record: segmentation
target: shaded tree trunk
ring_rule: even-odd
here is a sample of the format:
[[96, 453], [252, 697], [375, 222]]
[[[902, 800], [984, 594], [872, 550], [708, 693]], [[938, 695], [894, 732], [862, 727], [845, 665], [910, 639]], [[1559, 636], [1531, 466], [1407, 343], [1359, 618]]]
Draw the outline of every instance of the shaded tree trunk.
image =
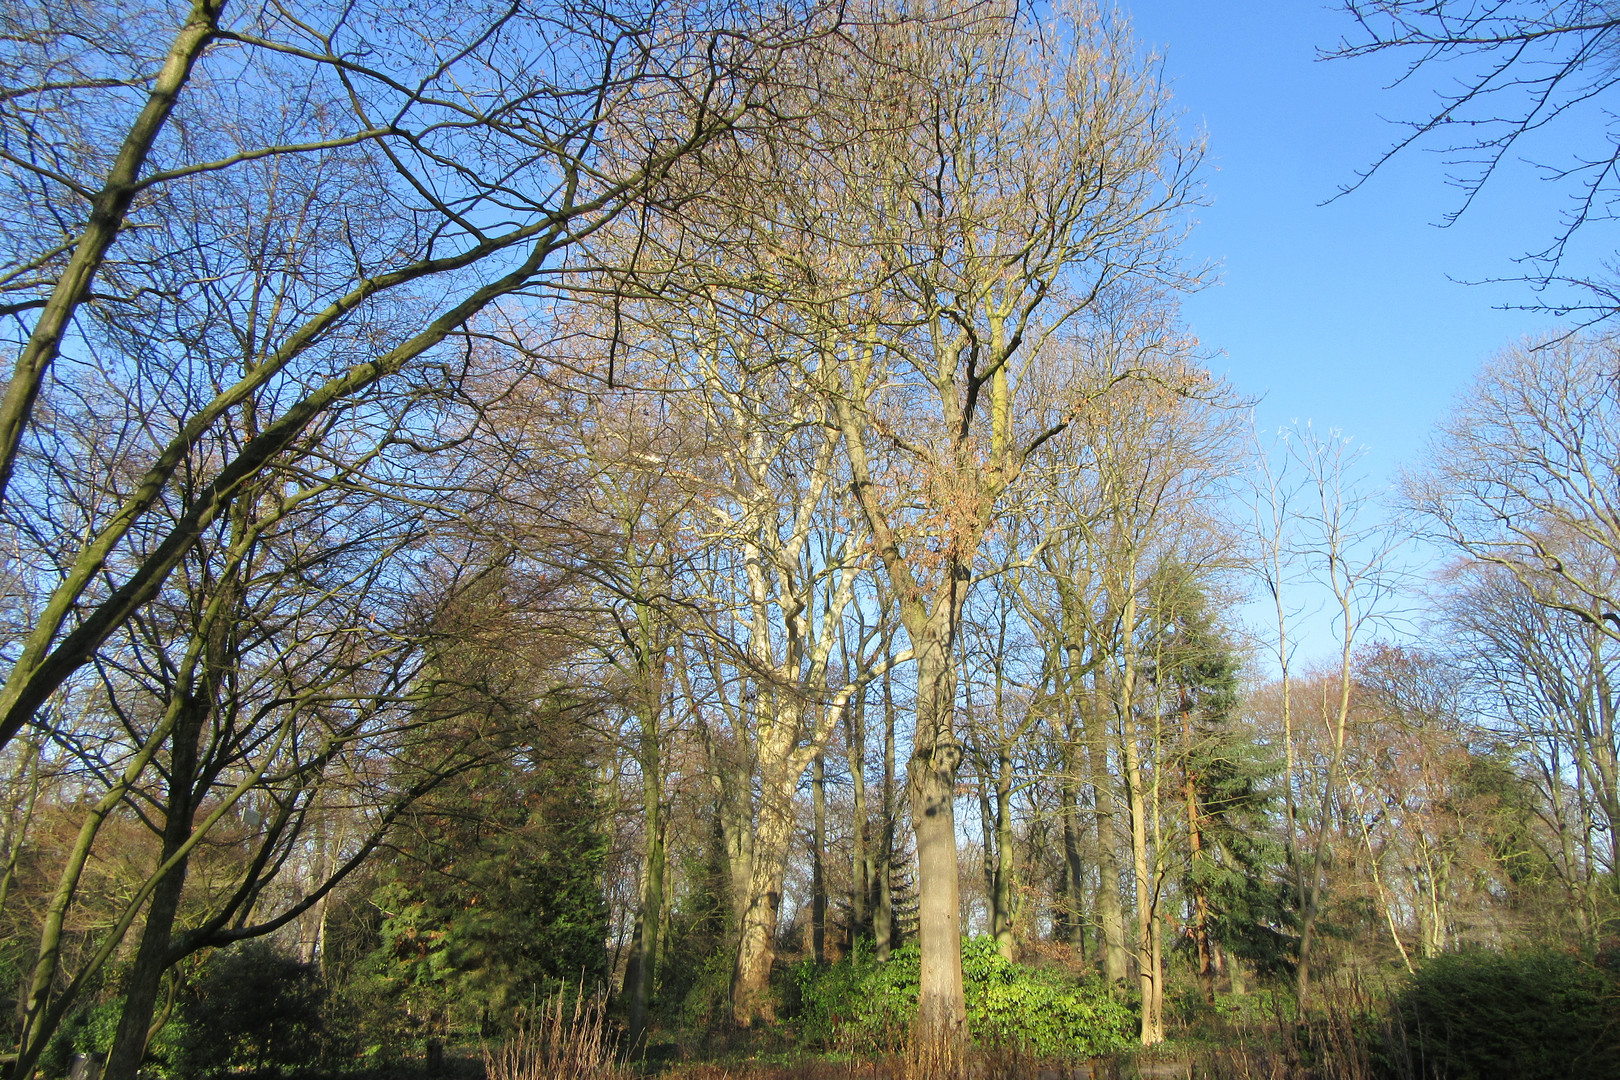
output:
[[1107, 737], [1102, 718], [1097, 710], [1090, 708], [1087, 712], [1087, 779], [1092, 791], [1097, 841], [1097, 861], [1099, 876], [1096, 907], [1101, 938], [1100, 946], [1103, 975], [1108, 982], [1117, 983], [1125, 980], [1127, 969], [1124, 915], [1120, 892], [1121, 879], [1116, 821], [1117, 803], [1109, 769]]
[[641, 762], [643, 786], [643, 818], [645, 833], [639, 906], [632, 938], [630, 957], [626, 970], [624, 992], [628, 999], [627, 1033], [631, 1049], [639, 1048], [645, 1038], [647, 1016], [655, 977], [661, 914], [663, 909], [666, 854], [662, 805], [661, 763], [655, 733], [644, 729]]
[[896, 945], [897, 930], [893, 912], [893, 868], [896, 834], [896, 720], [891, 671], [885, 671], [883, 678], [884, 733], [881, 799], [881, 830], [878, 856], [873, 929], [877, 959], [885, 962]]
[[197, 779], [198, 741], [209, 706], [196, 700], [183, 707], [181, 720], [176, 726], [172, 747], [166, 813], [159, 866], [175, 863], [153, 890], [136, 957], [123, 983], [124, 1006], [102, 1074], [103, 1080], [133, 1080], [145, 1057], [149, 1033], [163, 977], [170, 963], [170, 943], [190, 859], [182, 852], [193, 831], [193, 787]]
[[[1087, 959], [1084, 911], [1085, 876], [1081, 852], [1081, 824], [1078, 802], [1078, 787], [1073, 774], [1073, 763], [1066, 767], [1064, 776], [1060, 784], [1064, 868], [1063, 881], [1064, 934], [1062, 940], [1072, 948], [1082, 963]], [[1072, 754], [1072, 747], [1065, 747], [1065, 758]]]
[[868, 940], [872, 932], [871, 908], [875, 897], [875, 870], [870, 831], [865, 774], [865, 705], [866, 691], [864, 686], [855, 696], [846, 715], [846, 741], [852, 788], [853, 812], [850, 901], [851, 907], [851, 941]]
[[1015, 958], [1014, 921], [1014, 843], [1011, 798], [1012, 790], [1012, 773], [1010, 756], [1005, 748], [998, 754], [995, 794], [995, 861], [991, 902], [991, 932], [1003, 957], [1010, 961]]

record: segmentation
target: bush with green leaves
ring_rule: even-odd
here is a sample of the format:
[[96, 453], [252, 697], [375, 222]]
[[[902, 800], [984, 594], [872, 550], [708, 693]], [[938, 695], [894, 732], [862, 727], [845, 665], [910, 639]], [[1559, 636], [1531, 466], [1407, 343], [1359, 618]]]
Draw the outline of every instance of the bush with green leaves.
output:
[[59, 1027], [39, 1060], [38, 1068], [45, 1076], [63, 1077], [68, 1076], [74, 1057], [80, 1054], [97, 1055], [104, 1060], [110, 1049], [124, 1007], [124, 998], [117, 997], [91, 1003], [70, 1013]]
[[[1012, 963], [1001, 957], [992, 939], [977, 937], [963, 943], [963, 970], [969, 1029], [976, 1043], [983, 1047], [1014, 1044], [1035, 1057], [1070, 1060], [1088, 1058], [1125, 1049], [1136, 1020], [1126, 1002], [1098, 979], [1077, 980], [1061, 973]], [[895, 1053], [903, 1047], [915, 1019], [921, 960], [916, 945], [907, 945], [882, 963], [863, 953], [824, 968], [805, 961], [794, 970], [799, 999], [797, 1012], [802, 1037], [812, 1045], [860, 1053]]]
[[1391, 1034], [1385, 1048], [1393, 1068], [1440, 1080], [1484, 1080], [1502, 1076], [1523, 1080], [1593, 1080], [1620, 1076], [1620, 973], [1613, 959], [1549, 951], [1507, 954], [1479, 949], [1441, 955], [1426, 962], [1393, 1002]]
[[197, 1080], [247, 1072], [261, 1077], [309, 1067], [321, 1058], [323, 1045], [322, 1014], [323, 987], [315, 967], [279, 952], [269, 941], [250, 941], [213, 954], [181, 995], [178, 1030], [173, 1035], [172, 1074], [184, 1080]]

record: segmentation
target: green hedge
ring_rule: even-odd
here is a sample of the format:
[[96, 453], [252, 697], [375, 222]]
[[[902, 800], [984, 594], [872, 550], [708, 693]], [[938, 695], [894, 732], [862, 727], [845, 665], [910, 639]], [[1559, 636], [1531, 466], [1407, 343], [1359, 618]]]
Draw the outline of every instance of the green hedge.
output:
[[[1018, 965], [1002, 958], [991, 939], [979, 937], [963, 943], [963, 967], [969, 1029], [979, 1046], [1014, 1044], [1038, 1057], [1073, 1060], [1124, 1050], [1137, 1019], [1121, 997], [1096, 979], [1077, 980], [1060, 973]], [[917, 1012], [920, 956], [914, 944], [896, 950], [886, 963], [862, 955], [821, 968], [806, 960], [794, 969], [799, 995], [797, 1014], [802, 1037], [812, 1046], [861, 1053], [895, 1053], [903, 1047]]]
[[1442, 955], [1426, 962], [1394, 1001], [1392, 1033], [1385, 1051], [1396, 1071], [1449, 1080], [1481, 1080], [1506, 1076], [1519, 1080], [1593, 1080], [1620, 1077], [1620, 971], [1602, 959], [1558, 952], [1511, 954], [1474, 950]]

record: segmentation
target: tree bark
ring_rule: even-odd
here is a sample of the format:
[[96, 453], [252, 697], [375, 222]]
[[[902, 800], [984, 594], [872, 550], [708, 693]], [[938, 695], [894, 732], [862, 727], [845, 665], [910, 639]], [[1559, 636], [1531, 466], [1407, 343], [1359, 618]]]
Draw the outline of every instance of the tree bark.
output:
[[1012, 775], [1010, 754], [1005, 749], [998, 755], [995, 796], [996, 860], [993, 886], [991, 931], [1002, 956], [1009, 961], [1015, 960], [1016, 947], [1013, 925], [1014, 917], [1014, 842], [1011, 799]]
[[655, 977], [661, 914], [663, 909], [666, 852], [661, 800], [662, 790], [661, 764], [655, 731], [646, 730], [648, 719], [644, 717], [641, 757], [643, 792], [644, 851], [639, 905], [625, 977], [625, 991], [628, 998], [627, 1034], [632, 1050], [640, 1048], [645, 1038], [647, 1017]]
[[865, 746], [866, 742], [865, 709], [866, 692], [864, 686], [852, 700], [846, 715], [846, 747], [852, 785], [853, 815], [850, 900], [851, 904], [851, 942], [868, 940], [872, 934], [871, 913], [875, 889], [875, 870], [871, 840], [865, 774]]
[[827, 898], [824, 861], [825, 855], [826, 813], [824, 756], [818, 752], [814, 759], [812, 767], [813, 834], [812, 839], [812, 914], [811, 927], [813, 960], [818, 966], [826, 963], [826, 934]]
[[[1081, 824], [1078, 802], [1078, 787], [1070, 764], [1060, 784], [1060, 795], [1062, 822], [1064, 875], [1063, 873], [1064, 942], [1070, 946], [1083, 964], [1087, 958], [1084, 911], [1085, 876], [1081, 852]], [[1073, 748], [1065, 747], [1065, 757], [1069, 756]]]
[[896, 712], [894, 703], [891, 671], [885, 670], [883, 677], [884, 733], [883, 766], [881, 796], [881, 831], [877, 863], [877, 878], [873, 928], [877, 960], [887, 961], [896, 942], [897, 929], [893, 916], [893, 869], [896, 826]]
[[1087, 755], [1088, 781], [1092, 790], [1097, 840], [1097, 860], [1099, 875], [1096, 907], [1100, 931], [1103, 974], [1108, 983], [1120, 983], [1126, 978], [1127, 969], [1124, 915], [1120, 892], [1121, 880], [1116, 822], [1117, 806], [1108, 759], [1107, 733], [1098, 710], [1090, 709], [1087, 713]]
[[[136, 958], [123, 983], [125, 1003], [102, 1074], [102, 1080], [132, 1080], [143, 1063], [159, 990], [170, 961], [170, 944], [190, 858], [181, 856], [152, 892]], [[192, 700], [184, 706], [172, 740], [168, 800], [159, 866], [169, 863], [186, 845], [192, 834], [199, 737], [210, 706], [206, 700]]]
[[754, 843], [748, 906], [744, 913], [731, 989], [734, 1022], [745, 1029], [758, 1021], [775, 1022], [775, 1011], [769, 985], [788, 850], [794, 830], [792, 792], [797, 776], [785, 784], [777, 768], [762, 776], [760, 813]]
[[961, 946], [957, 842], [954, 813], [955, 779], [962, 755], [954, 733], [954, 683], [951, 652], [950, 600], [942, 600], [924, 632], [913, 637], [918, 679], [916, 732], [908, 782], [919, 872], [918, 905], [921, 964], [916, 1052], [943, 1076], [956, 1074], [966, 1048], [965, 1000], [960, 960]]

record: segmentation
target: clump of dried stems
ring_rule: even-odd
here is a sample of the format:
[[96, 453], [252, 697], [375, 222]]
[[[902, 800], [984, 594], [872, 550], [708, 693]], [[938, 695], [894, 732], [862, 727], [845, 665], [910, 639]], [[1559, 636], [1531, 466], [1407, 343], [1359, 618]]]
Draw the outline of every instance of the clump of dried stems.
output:
[[616, 1038], [606, 1022], [606, 1000], [598, 995], [587, 995], [582, 988], [577, 992], [560, 991], [544, 999], [537, 1007], [520, 1013], [513, 1033], [497, 1047], [482, 1048], [487, 1080], [611, 1080], [622, 1073], [616, 1054]]
[[[1193, 1071], [1198, 1077], [1213, 1080], [1373, 1080], [1388, 1074], [1375, 1066], [1369, 1042], [1370, 1011], [1365, 1001], [1329, 1000], [1321, 1010], [1296, 1019], [1280, 1013], [1268, 1024], [1230, 1028], [1222, 1045], [1197, 1055]], [[1396, 1075], [1406, 1075], [1397, 1067]]]

